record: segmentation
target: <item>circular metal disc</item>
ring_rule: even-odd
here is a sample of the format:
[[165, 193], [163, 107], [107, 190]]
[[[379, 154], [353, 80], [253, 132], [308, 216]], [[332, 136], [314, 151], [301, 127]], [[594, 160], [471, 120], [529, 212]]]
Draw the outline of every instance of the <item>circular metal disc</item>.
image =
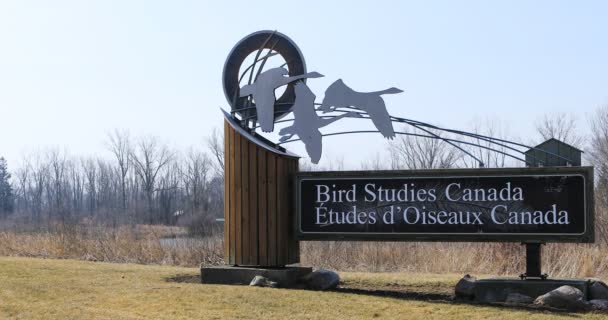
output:
[[[256, 119], [256, 111], [253, 103], [247, 104], [247, 97], [239, 97], [239, 88], [246, 85], [249, 78], [248, 74], [243, 78], [241, 83], [239, 84], [241, 66], [247, 57], [253, 52], [264, 49], [271, 49], [279, 54], [286, 61], [290, 77], [306, 73], [306, 67], [304, 58], [299, 49], [293, 41], [285, 35], [275, 31], [264, 30], [253, 33], [240, 40], [231, 51], [225, 63], [223, 71], [223, 87], [226, 98], [231, 107], [231, 110], [239, 115], [243, 119]], [[289, 112], [295, 100], [295, 94], [293, 84], [288, 84], [283, 94], [276, 100], [275, 107], [275, 120], [283, 116]], [[257, 66], [262, 62], [259, 62], [255, 65]]]

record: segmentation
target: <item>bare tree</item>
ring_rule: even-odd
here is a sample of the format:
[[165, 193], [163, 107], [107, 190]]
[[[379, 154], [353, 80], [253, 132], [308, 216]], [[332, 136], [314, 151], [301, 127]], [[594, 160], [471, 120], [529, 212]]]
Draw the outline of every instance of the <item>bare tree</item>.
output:
[[131, 155], [136, 173], [141, 180], [144, 193], [146, 198], [147, 208], [147, 214], [149, 218], [153, 218], [153, 200], [156, 182], [157, 177], [161, 169], [168, 165], [172, 159], [173, 155], [167, 146], [159, 142], [158, 138], [150, 136], [141, 139], [134, 150]]
[[126, 191], [127, 185], [126, 179], [130, 168], [131, 162], [132, 148], [129, 133], [126, 131], [115, 130], [114, 132], [108, 135], [108, 147], [116, 159], [120, 175], [120, 182], [122, 201], [122, 208], [125, 214], [127, 210], [127, 193]]
[[[67, 152], [56, 149], [34, 153], [24, 158], [11, 183], [12, 189], [16, 192], [15, 211], [10, 218], [30, 223], [32, 227], [46, 226], [50, 227], [59, 221], [65, 226], [80, 222], [110, 225], [116, 228], [123, 223], [160, 223], [174, 226], [178, 221], [192, 231], [191, 225], [200, 230], [209, 230], [210, 221], [223, 214], [223, 178], [212, 167], [214, 160], [202, 150], [191, 149], [185, 156], [179, 157], [170, 152], [168, 147], [155, 138], [148, 137], [139, 140], [132, 148], [125, 133], [116, 131], [106, 145], [113, 153], [115, 158], [108, 161], [102, 158], [91, 157], [81, 158], [68, 156]], [[187, 213], [187, 219], [182, 219], [182, 213]], [[125, 212], [125, 201], [128, 207]]]
[[82, 169], [84, 173], [86, 180], [85, 187], [87, 194], [86, 208], [87, 208], [89, 216], [92, 216], [97, 208], [97, 177], [98, 173], [96, 161], [90, 158], [88, 159], [83, 159], [81, 162]]
[[390, 168], [390, 162], [386, 161], [386, 157], [385, 157], [380, 153], [376, 153], [374, 156], [365, 160], [361, 163], [361, 169], [364, 170], [385, 170]]
[[211, 136], [207, 138], [207, 145], [216, 161], [214, 165], [213, 165], [215, 170], [217, 174], [223, 177], [224, 175], [224, 135], [216, 128], [214, 128]]
[[576, 130], [577, 123], [577, 119], [574, 114], [562, 113], [553, 113], [549, 114], [546, 114], [536, 122], [536, 129], [544, 141], [553, 138], [574, 146], [579, 147], [584, 141], [583, 136], [578, 134]]
[[49, 177], [49, 165], [41, 160], [40, 154], [36, 154], [31, 162], [28, 161], [28, 165], [30, 166], [32, 174], [32, 183], [29, 188], [31, 196], [32, 206], [32, 219], [37, 223], [42, 223], [42, 218], [44, 202], [44, 197], [45, 187], [48, 183]]
[[180, 191], [181, 175], [182, 170], [180, 161], [170, 161], [165, 169], [160, 176], [157, 188], [155, 190], [158, 194], [158, 198], [159, 210], [154, 222], [169, 225], [174, 224], [177, 218], [181, 213], [183, 206], [183, 195]]
[[[505, 154], [513, 154], [523, 160], [523, 155], [507, 148], [513, 146], [493, 140], [480, 137], [467, 136], [460, 138], [467, 142], [476, 145], [463, 145], [464, 148], [483, 163], [484, 167], [495, 168], [501, 168], [509, 165], [513, 165], [514, 158], [510, 158]], [[498, 121], [489, 119], [485, 119], [480, 121], [474, 121], [471, 132], [475, 134], [505, 140], [510, 140], [503, 125]], [[479, 161], [469, 156], [463, 156], [462, 161], [463, 166], [472, 168], [479, 167]], [[523, 162], [518, 162], [517, 165], [523, 165]]]
[[590, 117], [591, 134], [589, 147], [587, 151], [586, 156], [590, 162], [595, 167], [596, 181], [596, 203], [597, 207], [596, 220], [596, 225], [599, 230], [597, 234], [601, 236], [603, 242], [608, 243], [608, 106], [597, 109], [595, 113]]
[[189, 215], [206, 214], [206, 202], [205, 198], [208, 181], [210, 177], [209, 171], [211, 165], [211, 161], [205, 153], [191, 149], [190, 149], [187, 154], [182, 175], [184, 183], [184, 187], [188, 201]]
[[589, 152], [587, 152], [589, 160], [595, 167], [596, 172], [599, 178], [599, 182], [608, 185], [608, 106], [597, 109], [590, 119], [591, 135]]
[[[461, 152], [440, 139], [426, 138], [407, 135], [401, 135], [390, 142], [389, 147], [390, 160], [392, 169], [409, 169], [413, 170], [418, 169], [445, 168], [455, 167], [462, 156]], [[447, 137], [442, 132], [436, 131], [434, 134], [439, 137]], [[402, 132], [414, 133], [410, 128], [403, 128]]]
[[[29, 212], [31, 209], [31, 203], [32, 203], [30, 194], [29, 189], [31, 182], [32, 169], [29, 157], [24, 157], [22, 167], [16, 171], [17, 185], [16, 191], [17, 201], [17, 206], [23, 210]], [[31, 222], [32, 218], [30, 215], [29, 217]]]
[[66, 177], [67, 161], [67, 157], [66, 152], [55, 148], [48, 150], [46, 156], [50, 171], [50, 181], [46, 184], [47, 192], [47, 196], [51, 205], [48, 213], [49, 223], [54, 219], [53, 215], [59, 216], [61, 223], [66, 223], [66, 216], [69, 214], [65, 205], [64, 204], [65, 198], [67, 191], [65, 187], [66, 185], [65, 181]]

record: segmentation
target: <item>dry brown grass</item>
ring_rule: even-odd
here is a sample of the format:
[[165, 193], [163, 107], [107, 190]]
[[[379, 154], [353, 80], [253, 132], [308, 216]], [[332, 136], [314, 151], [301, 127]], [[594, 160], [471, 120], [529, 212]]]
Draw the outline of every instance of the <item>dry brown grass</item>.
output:
[[[308, 242], [302, 244], [302, 264], [347, 271], [398, 272], [451, 273], [463, 273], [505, 275], [516, 276], [525, 271], [525, 247], [519, 244], [507, 243], [428, 243], [394, 242], [390, 243], [374, 242]], [[549, 244], [543, 247], [543, 271], [554, 277], [608, 277], [608, 248], [604, 246], [583, 244]]]
[[56, 228], [53, 232], [31, 233], [21, 233], [8, 231], [0, 232], [0, 255], [11, 256], [37, 257], [127, 263], [174, 265], [185, 266], [195, 266], [201, 263], [208, 264], [220, 264], [222, 260], [223, 245], [221, 236], [213, 236], [193, 241], [185, 241], [170, 245], [163, 244], [164, 237], [168, 236], [167, 229], [141, 226], [135, 227], [126, 226], [115, 229], [88, 226], [82, 227]]
[[[204, 285], [199, 283], [171, 282], [166, 279], [178, 276], [198, 276], [199, 269], [168, 266], [154, 266], [83, 262], [84, 261], [0, 257], [0, 318], [5, 319], [338, 319], [438, 319], [445, 320], [530, 319], [605, 319], [606, 314], [586, 313], [569, 313], [529, 308], [520, 309], [509, 307], [466, 304], [438, 298], [424, 299], [409, 295], [392, 296], [378, 295], [365, 290], [354, 292], [346, 290], [329, 292], [264, 288], [240, 286]], [[403, 288], [422, 294], [440, 292], [451, 287], [458, 281], [459, 275], [451, 274], [435, 275], [402, 273], [378, 274], [341, 272], [345, 285], [352, 287], [389, 287], [393, 289]]]
[[[223, 240], [221, 235], [197, 239], [182, 238], [168, 246], [165, 237], [184, 236], [182, 229], [153, 226], [137, 226], [114, 229], [89, 226], [55, 228], [53, 232], [33, 233], [6, 231], [0, 232], [0, 255], [68, 259], [128, 263], [172, 265], [195, 267], [201, 264], [212, 265], [223, 263]], [[301, 264], [343, 271], [378, 272], [459, 273], [517, 276], [524, 271], [524, 246], [511, 243], [426, 243], [398, 242], [302, 242], [301, 247]], [[608, 278], [608, 247], [599, 245], [567, 244], [548, 244], [543, 250], [543, 271], [554, 277], [593, 277]]]

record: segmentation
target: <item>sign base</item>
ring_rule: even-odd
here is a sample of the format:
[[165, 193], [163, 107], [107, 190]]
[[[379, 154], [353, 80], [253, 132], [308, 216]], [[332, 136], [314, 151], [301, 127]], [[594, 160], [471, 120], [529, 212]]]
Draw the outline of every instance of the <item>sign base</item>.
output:
[[249, 285], [252, 280], [255, 276], [263, 276], [270, 280], [278, 283], [279, 287], [294, 287], [299, 279], [304, 277], [312, 272], [312, 267], [295, 267], [273, 268], [251, 267], [229, 266], [215, 266], [211, 267], [201, 267], [201, 282], [205, 284], [217, 284], [240, 285]]
[[482, 279], [476, 281], [474, 291], [475, 301], [485, 303], [504, 302], [510, 293], [519, 293], [534, 298], [565, 285], [574, 287], [582, 291], [586, 301], [589, 286], [591, 282], [587, 279], [563, 279], [529, 280], [523, 280], [512, 278], [492, 278], [490, 279]]

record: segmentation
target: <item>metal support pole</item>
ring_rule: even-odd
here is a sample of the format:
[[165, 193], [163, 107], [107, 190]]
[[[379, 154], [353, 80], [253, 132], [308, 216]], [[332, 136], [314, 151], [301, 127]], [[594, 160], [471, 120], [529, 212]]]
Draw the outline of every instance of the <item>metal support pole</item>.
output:
[[521, 243], [526, 246], [526, 273], [519, 275], [522, 280], [536, 279], [545, 280], [548, 276], [547, 274], [543, 274], [541, 270], [542, 263], [542, 259], [541, 255], [542, 251], [542, 246], [545, 243]]

